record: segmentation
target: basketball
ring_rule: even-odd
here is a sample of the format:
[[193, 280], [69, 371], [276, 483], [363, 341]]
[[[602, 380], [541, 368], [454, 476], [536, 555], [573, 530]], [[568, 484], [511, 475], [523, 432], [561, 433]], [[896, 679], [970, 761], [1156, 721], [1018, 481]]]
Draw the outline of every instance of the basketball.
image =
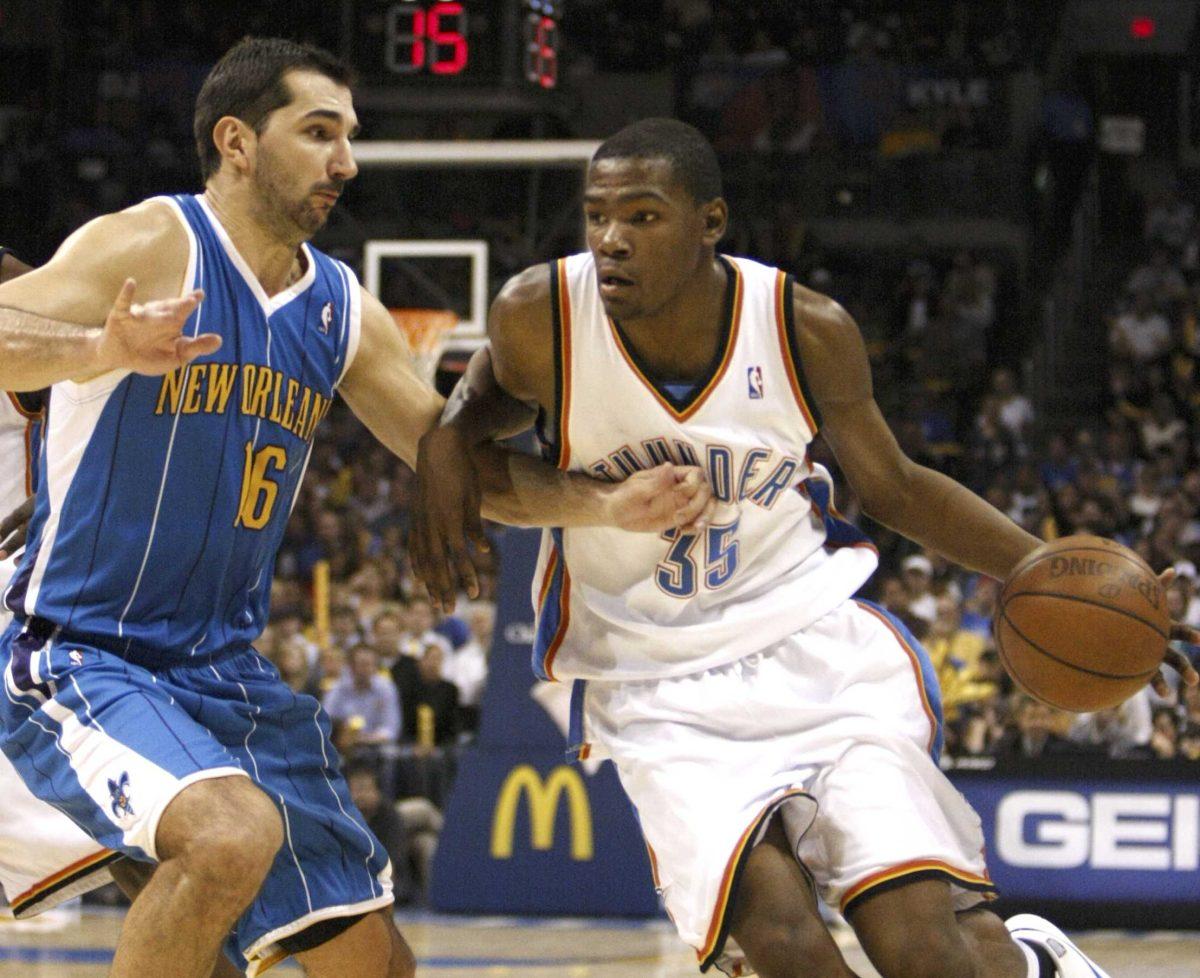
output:
[[1170, 622], [1164, 592], [1154, 571], [1133, 551], [1111, 540], [1078, 534], [1048, 543], [1027, 556], [1013, 571], [1001, 592], [994, 625], [998, 654], [1015, 681], [1030, 694], [1052, 706], [1074, 712], [1090, 712], [1116, 706], [1144, 686], [1160, 666], [1169, 636]]

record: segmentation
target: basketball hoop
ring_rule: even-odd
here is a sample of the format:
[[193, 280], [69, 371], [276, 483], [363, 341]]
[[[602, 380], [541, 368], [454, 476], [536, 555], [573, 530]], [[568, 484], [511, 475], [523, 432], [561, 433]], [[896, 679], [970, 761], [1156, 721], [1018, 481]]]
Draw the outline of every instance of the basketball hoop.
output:
[[393, 308], [389, 312], [406, 337], [416, 371], [423, 380], [432, 384], [447, 335], [458, 323], [458, 316], [454, 311], [443, 309]]

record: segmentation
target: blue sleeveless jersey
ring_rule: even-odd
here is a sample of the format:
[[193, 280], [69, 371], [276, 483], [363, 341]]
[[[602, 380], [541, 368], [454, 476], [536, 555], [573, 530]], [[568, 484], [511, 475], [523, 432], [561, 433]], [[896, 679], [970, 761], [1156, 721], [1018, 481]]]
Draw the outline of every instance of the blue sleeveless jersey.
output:
[[219, 351], [165, 377], [112, 373], [81, 384], [63, 383], [53, 387], [40, 460], [37, 499], [25, 556], [5, 598], [19, 618], [42, 617], [69, 635], [149, 666], [172, 666], [244, 650], [265, 626], [275, 556], [312, 447], [313, 436], [358, 345], [361, 292], [350, 268], [305, 244], [307, 267], [300, 281], [269, 299], [201, 196], [158, 198], [173, 208], [186, 226], [191, 248], [185, 288], [203, 287], [206, 297], [185, 326], [185, 334], [218, 333], [224, 341]]

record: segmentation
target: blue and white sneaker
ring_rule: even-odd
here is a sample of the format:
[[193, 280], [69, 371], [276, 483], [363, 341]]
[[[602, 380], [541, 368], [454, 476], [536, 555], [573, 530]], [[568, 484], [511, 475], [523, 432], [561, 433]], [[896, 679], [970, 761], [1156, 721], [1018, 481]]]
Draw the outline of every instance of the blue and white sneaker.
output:
[[1053, 958], [1058, 975], [1062, 978], [1111, 978], [1108, 974], [1089, 958], [1057, 927], [1043, 918], [1030, 914], [1020, 914], [1006, 920], [1005, 925], [1014, 939], [1044, 948]]

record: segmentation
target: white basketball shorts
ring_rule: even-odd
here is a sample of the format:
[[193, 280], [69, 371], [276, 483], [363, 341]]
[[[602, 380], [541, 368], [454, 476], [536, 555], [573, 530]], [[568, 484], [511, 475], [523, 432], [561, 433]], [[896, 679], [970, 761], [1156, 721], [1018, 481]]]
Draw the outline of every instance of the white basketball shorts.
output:
[[[26, 918], [52, 908], [65, 901], [112, 881], [109, 865], [123, 856], [100, 845], [64, 814], [32, 794], [5, 755], [0, 753], [0, 863], [0, 885], [15, 917]], [[0, 596], [6, 587], [14, 567], [15, 558], [0, 562]], [[0, 632], [6, 627], [12, 615], [0, 607]]]
[[994, 895], [984, 860], [981, 820], [934, 762], [941, 740], [940, 698], [929, 658], [900, 622], [866, 602], [847, 602], [805, 630], [758, 653], [708, 671], [671, 679], [618, 683], [588, 682], [583, 696], [583, 723], [589, 757], [612, 757], [640, 819], [659, 892], [682, 938], [695, 949], [702, 971], [715, 964], [729, 975], [748, 975], [750, 966], [728, 933], [728, 914], [747, 855], [765, 832], [772, 814], [780, 812], [787, 837], [827, 904], [845, 910], [872, 894], [919, 878], [938, 877], [950, 882], [956, 910], [966, 909]]
[[31, 793], [6, 757], [0, 753], [0, 871], [0, 883], [14, 915], [19, 918], [30, 917], [111, 881], [110, 864], [123, 856], [102, 846], [84, 832], [69, 818]]

